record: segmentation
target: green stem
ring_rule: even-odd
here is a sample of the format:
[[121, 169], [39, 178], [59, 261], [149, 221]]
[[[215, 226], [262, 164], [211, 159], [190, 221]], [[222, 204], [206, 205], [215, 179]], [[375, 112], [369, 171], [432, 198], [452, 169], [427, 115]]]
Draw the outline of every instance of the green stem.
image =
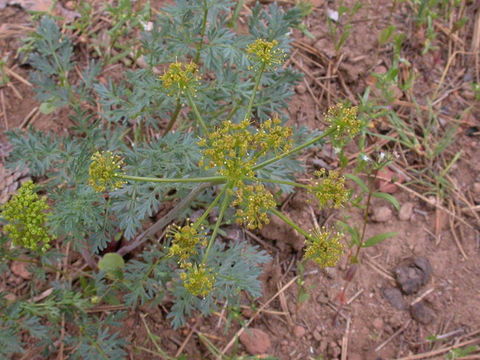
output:
[[202, 23], [202, 28], [200, 34], [200, 41], [197, 46], [197, 50], [196, 55], [194, 61], [198, 66], [199, 62], [202, 48], [204, 43], [204, 39], [206, 31], [207, 20], [208, 14], [208, 8], [206, 0], [204, 0], [204, 11]]
[[289, 151], [279, 155], [275, 157], [258, 164], [251, 169], [254, 170], [258, 170], [266, 166], [279, 160], [289, 156], [297, 152], [302, 150], [307, 147], [324, 138], [328, 136], [335, 131], [334, 130], [333, 128], [325, 131], [320, 135], [309, 141], [305, 143], [300, 145]]
[[287, 216], [281, 212], [276, 209], [270, 209], [269, 211], [278, 217], [287, 224], [293, 228], [301, 234], [307, 238], [310, 238], [311, 236], [308, 232], [303, 229], [294, 222]]
[[189, 104], [192, 109], [199, 124], [205, 134], [207, 134], [207, 128], [203, 119], [193, 99], [190, 89], [186, 89], [185, 91]]
[[291, 181], [281, 180], [262, 178], [244, 178], [243, 180], [251, 181], [256, 182], [254, 181], [265, 183], [272, 183], [288, 185], [290, 186], [302, 188], [309, 190], [311, 187], [307, 185]]
[[255, 80], [254, 88], [251, 96], [249, 100], [248, 106], [246, 111], [244, 120], [249, 120], [251, 116], [251, 112], [253, 107], [253, 105], [260, 83], [265, 67], [265, 64], [262, 64], [261, 68], [260, 68]]
[[182, 105], [180, 99], [178, 97], [176, 106], [171, 118], [167, 126], [163, 135], [164, 136], [168, 134], [168, 133], [173, 127], [177, 119], [181, 109]]
[[201, 177], [197, 178], [166, 178], [146, 177], [126, 175], [118, 175], [115, 177], [127, 180], [138, 181], [150, 182], [161, 183], [204, 183], [202, 182], [209, 183], [223, 183], [228, 179], [224, 176]]
[[231, 196], [232, 195], [227, 192], [232, 188], [232, 183], [230, 182], [225, 185], [225, 187], [223, 191], [225, 193], [220, 209], [218, 217], [216, 222], [211, 236], [204, 255], [202, 260], [202, 264], [205, 264], [208, 258], [209, 253], [217, 235], [219, 229], [230, 200]]
[[224, 186], [221, 192], [217, 195], [213, 201], [207, 208], [204, 212], [195, 222], [193, 226], [196, 228], [198, 226], [204, 221], [211, 211], [217, 204], [225, 192], [227, 188], [228, 187]]

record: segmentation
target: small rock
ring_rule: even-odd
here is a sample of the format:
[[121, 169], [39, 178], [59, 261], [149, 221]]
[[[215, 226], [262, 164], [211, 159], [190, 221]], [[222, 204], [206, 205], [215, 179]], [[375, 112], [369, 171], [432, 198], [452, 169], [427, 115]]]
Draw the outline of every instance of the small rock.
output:
[[380, 318], [375, 318], [372, 323], [373, 326], [376, 330], [380, 330], [384, 327], [384, 323], [382, 319]]
[[301, 94], [300, 95], [305, 93], [307, 89], [305, 85], [301, 84], [300, 84], [295, 87], [295, 92], [296, 90], [297, 94]]
[[403, 293], [409, 295], [415, 293], [424, 285], [429, 281], [432, 272], [432, 268], [429, 260], [423, 257], [416, 257], [414, 258], [409, 258], [394, 269], [396, 280]]
[[403, 221], [409, 221], [413, 213], [413, 210], [414, 204], [410, 202], [405, 202], [401, 207], [398, 215], [399, 219]]
[[319, 331], [315, 330], [313, 332], [313, 337], [316, 341], [320, 342], [322, 339], [321, 333]]
[[257, 328], [251, 328], [245, 330], [239, 337], [240, 341], [246, 349], [249, 354], [253, 355], [257, 355], [264, 354], [270, 349], [271, 345], [271, 341], [269, 335], [262, 330]]
[[372, 220], [376, 222], [386, 222], [390, 220], [391, 220], [393, 214], [391, 209], [387, 206], [381, 206], [373, 209]]
[[435, 318], [435, 314], [432, 308], [424, 302], [419, 302], [410, 307], [410, 311], [412, 318], [418, 322], [424, 325], [428, 325], [428, 324], [432, 323]]
[[396, 309], [401, 310], [406, 310], [407, 308], [407, 304], [401, 292], [398, 288], [390, 287], [386, 287], [388, 288], [383, 288], [382, 291], [383, 295], [388, 302]]
[[296, 338], [302, 338], [306, 333], [306, 329], [303, 327], [299, 325], [296, 325], [293, 332]]
[[27, 280], [31, 279], [32, 275], [27, 269], [27, 263], [19, 261], [13, 261], [10, 266], [11, 270], [15, 275], [19, 276], [24, 279]]

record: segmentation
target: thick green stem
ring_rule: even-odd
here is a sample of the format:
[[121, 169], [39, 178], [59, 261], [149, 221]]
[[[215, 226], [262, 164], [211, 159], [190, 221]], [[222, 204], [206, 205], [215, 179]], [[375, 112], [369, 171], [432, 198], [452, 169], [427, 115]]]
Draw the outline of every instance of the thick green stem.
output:
[[224, 190], [223, 190], [225, 194], [220, 208], [219, 214], [212, 233], [204, 255], [202, 260], [202, 264], [206, 264], [207, 259], [212, 246], [214, 242], [221, 224], [225, 213], [230, 201], [231, 195], [229, 191], [232, 187], [232, 183], [228, 182], [225, 186]]
[[193, 226], [196, 228], [197, 227], [204, 221], [211, 211], [217, 204], [225, 192], [227, 188], [225, 185], [222, 190], [215, 198], [210, 204], [204, 212], [195, 222]]
[[176, 106], [171, 118], [167, 126], [163, 135], [164, 136], [168, 134], [169, 132], [173, 127], [177, 119], [181, 109], [182, 105], [180, 99], [178, 97]]
[[265, 67], [265, 64], [262, 64], [261, 68], [259, 70], [255, 79], [255, 82], [252, 94], [249, 100], [248, 106], [245, 115], [244, 120], [249, 120], [251, 116], [251, 112], [253, 107], [253, 105], [260, 83]]
[[269, 211], [278, 217], [287, 224], [293, 228], [301, 234], [307, 238], [310, 238], [311, 236], [308, 232], [303, 229], [294, 222], [287, 216], [281, 212], [276, 209], [270, 209]]
[[115, 177], [127, 180], [138, 181], [150, 182], [163, 183], [223, 183], [227, 181], [227, 178], [223, 176], [204, 177], [194, 178], [163, 178], [147, 177], [124, 175], [118, 175]]
[[309, 190], [311, 187], [307, 185], [291, 181], [281, 180], [272, 179], [260, 178], [244, 178], [244, 180], [257, 182], [268, 183], [272, 183], [288, 185], [290, 186], [302, 188]]
[[253, 171], [258, 170], [270, 164], [280, 160], [293, 154], [300, 151], [309, 146], [333, 133], [334, 129], [333, 128], [323, 132], [322, 134], [307, 142], [298, 146], [291, 150], [275, 157], [258, 164], [252, 168]]
[[189, 104], [193, 111], [198, 122], [204, 133], [205, 134], [207, 134], [207, 128], [205, 123], [195, 103], [191, 92], [190, 89], [186, 89], [185, 91]]

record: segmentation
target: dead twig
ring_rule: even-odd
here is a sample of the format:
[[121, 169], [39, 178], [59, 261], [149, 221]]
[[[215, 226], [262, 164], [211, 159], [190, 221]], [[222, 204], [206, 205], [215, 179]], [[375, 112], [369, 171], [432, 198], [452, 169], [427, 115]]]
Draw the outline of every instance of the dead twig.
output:
[[2, 109], [4, 119], [5, 129], [7, 130], [9, 129], [8, 120], [6, 109], [4, 93], [3, 90], [0, 90], [0, 98]]

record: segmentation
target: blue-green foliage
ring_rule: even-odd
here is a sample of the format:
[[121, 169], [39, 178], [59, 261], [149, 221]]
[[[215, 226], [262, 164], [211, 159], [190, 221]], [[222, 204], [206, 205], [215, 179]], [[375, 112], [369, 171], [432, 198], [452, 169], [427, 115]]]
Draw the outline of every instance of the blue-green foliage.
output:
[[[128, 175], [176, 178], [214, 175], [198, 166], [200, 155], [196, 131], [171, 131], [165, 136], [158, 135], [159, 123], [166, 123], [179, 105], [178, 129], [183, 130], [191, 126], [192, 115], [183, 97], [176, 98], [164, 90], [159, 75], [174, 61], [198, 61], [200, 78], [195, 101], [208, 126], [212, 127], [224, 120], [236, 121], [243, 118], [248, 101], [253, 91], [253, 72], [244, 48], [256, 38], [278, 41], [282, 49], [289, 51], [288, 33], [299, 23], [300, 13], [296, 8], [285, 11], [275, 4], [267, 7], [256, 5], [248, 22], [248, 34], [240, 35], [231, 28], [232, 12], [237, 2], [224, 0], [199, 1], [177, 0], [177, 4], [169, 6], [159, 13], [152, 30], [143, 32], [140, 49], [147, 67], [126, 71], [121, 81], [99, 82], [97, 78], [102, 68], [101, 62], [89, 62], [78, 81], [72, 74], [75, 65], [72, 42], [49, 16], [41, 19], [36, 33], [29, 38], [30, 53], [29, 62], [33, 69], [31, 78], [45, 114], [68, 105], [73, 126], [68, 137], [32, 130], [7, 134], [13, 147], [8, 166], [29, 169], [30, 174], [40, 179], [40, 190], [47, 195], [51, 206], [48, 223], [61, 248], [69, 241], [73, 251], [89, 251], [94, 257], [119, 238], [128, 243], [137, 237], [150, 217], [154, 217], [167, 202], [184, 198], [193, 186], [189, 184], [180, 185], [137, 182], [128, 182], [123, 188], [107, 194], [97, 194], [88, 184], [88, 168], [93, 152], [104, 150], [122, 154]], [[119, 324], [116, 312], [99, 321], [96, 314], [86, 311], [100, 301], [113, 303], [121, 299], [129, 307], [162, 303], [171, 309], [169, 317], [176, 328], [195, 312], [210, 314], [219, 302], [235, 304], [243, 290], [255, 298], [262, 292], [258, 278], [262, 266], [269, 258], [266, 253], [245, 243], [214, 243], [206, 264], [216, 272], [214, 290], [204, 299], [187, 293], [180, 280], [178, 265], [168, 254], [168, 244], [155, 242], [126, 263], [122, 276], [114, 280], [102, 273], [72, 274], [48, 285], [52, 269], [62, 263], [58, 249], [49, 250], [31, 265], [35, 281], [29, 282], [26, 296], [12, 303], [0, 296], [0, 359], [23, 352], [22, 334], [27, 334], [46, 359], [57, 351], [51, 340], [59, 339], [61, 331], [65, 331], [63, 340], [70, 359], [126, 359], [125, 342], [116, 332]], [[277, 113], [285, 118], [288, 97], [292, 95], [292, 86], [301, 78], [291, 68], [264, 73], [253, 107], [254, 119], [262, 121]], [[293, 173], [303, 170], [298, 161], [285, 159], [260, 170], [259, 175], [277, 179], [293, 179]], [[0, 243], [0, 270], [8, 270], [2, 265], [22, 252], [8, 248], [7, 238], [2, 237]], [[184, 213], [207, 206], [215, 194], [211, 189], [205, 189]], [[53, 289], [52, 293], [38, 301], [31, 300], [46, 288], [41, 283]], [[294, 141], [300, 142], [310, 135], [297, 130]], [[127, 23], [140, 25], [147, 18]], [[122, 17], [112, 8], [108, 8], [111, 14]], [[92, 111], [98, 106], [102, 109], [100, 113]], [[289, 191], [288, 186], [281, 185], [282, 190]], [[128, 0], [120, 2], [128, 8]], [[62, 329], [61, 322], [70, 324]]]
[[241, 291], [247, 291], [253, 298], [261, 296], [261, 285], [258, 277], [261, 272], [261, 265], [269, 261], [270, 257], [267, 253], [258, 249], [258, 248], [245, 243], [239, 242], [234, 243], [227, 246], [217, 241], [209, 256], [208, 264], [211, 268], [216, 269], [216, 279], [213, 291], [204, 298], [195, 297], [189, 292], [177, 281], [174, 286], [173, 293], [175, 299], [169, 317], [172, 318], [172, 323], [175, 328], [182, 326], [185, 322], [185, 317], [190, 315], [197, 310], [206, 315], [210, 314], [216, 307], [216, 301], [220, 301], [224, 304], [227, 300], [229, 305], [233, 306], [238, 303]]

